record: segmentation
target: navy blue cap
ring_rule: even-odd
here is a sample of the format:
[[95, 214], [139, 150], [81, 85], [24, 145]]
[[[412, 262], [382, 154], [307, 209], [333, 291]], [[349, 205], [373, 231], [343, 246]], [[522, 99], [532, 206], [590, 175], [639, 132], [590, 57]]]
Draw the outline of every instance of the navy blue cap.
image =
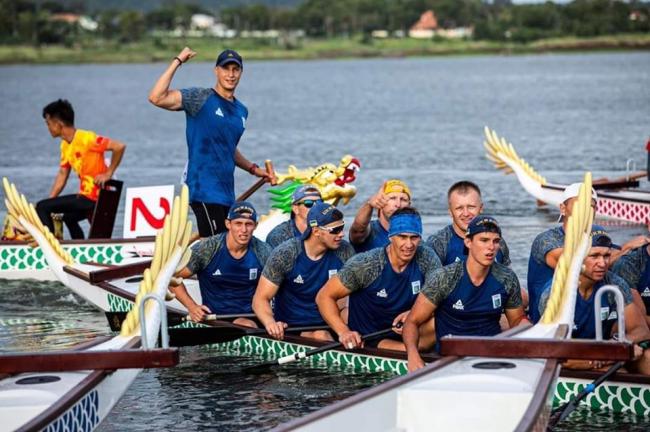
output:
[[295, 189], [292, 195], [292, 204], [296, 204], [303, 199], [308, 197], [314, 200], [321, 200], [321, 196], [320, 192], [317, 187], [311, 184], [304, 184]]
[[469, 224], [466, 232], [466, 236], [470, 237], [478, 233], [487, 232], [496, 232], [501, 236], [501, 230], [499, 225], [497, 221], [493, 217], [485, 215], [480, 215], [472, 219]]
[[317, 201], [310, 209], [307, 216], [307, 227], [302, 236], [303, 239], [307, 239], [311, 233], [312, 228], [321, 227], [325, 226], [337, 221], [343, 221], [343, 213], [334, 206], [330, 204], [321, 201]]
[[620, 250], [621, 247], [613, 243], [610, 236], [604, 228], [604, 227], [597, 225], [592, 225], [591, 236], [591, 247], [605, 247], [612, 248]]
[[216, 66], [223, 66], [229, 63], [235, 63], [239, 65], [239, 66], [243, 68], [243, 61], [241, 56], [235, 51], [230, 49], [227, 49], [220, 53], [216, 61]]
[[236, 202], [230, 207], [227, 218], [229, 220], [233, 220], [241, 218], [252, 220], [253, 222], [257, 222], [257, 214], [255, 208], [249, 202], [245, 201]]

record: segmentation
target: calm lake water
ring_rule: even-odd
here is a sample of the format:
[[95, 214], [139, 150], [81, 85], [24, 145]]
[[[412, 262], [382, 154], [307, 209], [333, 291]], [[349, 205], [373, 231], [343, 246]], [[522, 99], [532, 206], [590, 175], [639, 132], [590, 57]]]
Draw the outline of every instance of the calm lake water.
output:
[[[547, 178], [559, 182], [579, 181], [586, 170], [592, 170], [595, 176], [615, 176], [631, 158], [640, 169], [646, 166], [645, 142], [650, 136], [650, 53], [595, 54], [318, 61], [247, 62], [237, 96], [249, 107], [250, 117], [239, 149], [250, 159], [259, 163], [268, 157], [281, 172], [291, 163], [302, 167], [337, 161], [346, 153], [354, 154], [363, 164], [356, 183], [359, 197], [344, 209], [347, 220], [387, 177], [406, 179], [414, 193], [414, 204], [423, 214], [427, 235], [447, 224], [446, 189], [455, 181], [468, 178], [482, 186], [486, 210], [502, 221], [516, 272], [524, 282], [530, 244], [537, 233], [555, 224], [556, 209], [538, 209], [514, 178], [496, 171], [483, 155], [483, 126], [488, 125], [513, 144], [520, 155]], [[47, 195], [57, 170], [59, 144], [50, 138], [41, 117], [42, 106], [59, 97], [68, 98], [76, 108], [76, 125], [122, 141], [129, 146], [117, 176], [131, 186], [178, 183], [186, 158], [183, 114], [162, 111], [147, 103], [146, 94], [165, 65], [0, 66], [0, 98], [4, 107], [0, 122], [0, 176], [8, 176], [33, 202]], [[292, 369], [260, 382], [236, 373], [238, 366], [255, 360], [219, 355], [200, 349], [183, 350], [183, 365], [172, 370], [143, 372], [100, 431], [168, 429], [260, 430], [315, 409], [387, 378], [383, 376], [342, 376], [333, 372]], [[58, 348], [107, 330], [102, 315], [55, 283], [1, 281], [0, 292], [0, 351]], [[650, 419], [580, 412], [565, 430], [649, 430]], [[212, 64], [186, 64], [178, 71], [173, 87], [213, 86]], [[647, 230], [642, 226], [608, 223], [615, 240], [622, 241]], [[237, 189], [242, 191], [255, 181], [245, 173], [237, 172]], [[264, 192], [251, 198], [263, 213], [269, 208]], [[79, 183], [72, 177], [66, 190], [72, 194]], [[115, 233], [123, 227], [120, 214]], [[8, 323], [13, 318], [32, 321]]]

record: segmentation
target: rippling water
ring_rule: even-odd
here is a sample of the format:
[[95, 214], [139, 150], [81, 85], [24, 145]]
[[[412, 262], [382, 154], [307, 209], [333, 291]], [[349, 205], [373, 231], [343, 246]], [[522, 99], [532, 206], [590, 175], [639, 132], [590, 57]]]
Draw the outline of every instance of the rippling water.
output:
[[[387, 177], [403, 177], [413, 189], [414, 203], [423, 214], [427, 235], [448, 223], [445, 194], [452, 182], [462, 179], [477, 181], [483, 190], [486, 209], [501, 221], [511, 252], [514, 270], [524, 282], [530, 244], [537, 233], [555, 224], [556, 209], [539, 209], [513, 178], [496, 171], [484, 158], [482, 128], [487, 124], [514, 144], [518, 152], [547, 178], [560, 182], [578, 181], [588, 168], [597, 176], [618, 174], [630, 157], [640, 169], [645, 167], [645, 142], [650, 134], [650, 53], [598, 54], [583, 55], [491, 56], [374, 60], [248, 62], [238, 93], [251, 112], [240, 148], [245, 155], [258, 163], [269, 157], [281, 171], [291, 162], [302, 166], [337, 161], [345, 153], [355, 154], [363, 165], [357, 183], [359, 198], [343, 209], [349, 222], [357, 208]], [[154, 109], [145, 98], [163, 65], [87, 65], [79, 66], [0, 66], [0, 96], [5, 108], [0, 119], [0, 176], [8, 176], [34, 202], [47, 195], [57, 169], [59, 144], [50, 139], [39, 113], [43, 105], [58, 97], [70, 98], [77, 111], [77, 125], [125, 141], [129, 147], [117, 175], [130, 186], [178, 183], [186, 156], [183, 115]], [[388, 378], [382, 375], [343, 375], [335, 371], [288, 368], [266, 378], [238, 374], [239, 367], [256, 361], [195, 348], [183, 350], [180, 368], [147, 371], [140, 375], [100, 431], [171, 429], [260, 430], [313, 410]], [[0, 281], [0, 351], [17, 351], [60, 348], [108, 332], [103, 315], [56, 283], [28, 281]], [[560, 430], [650, 430], [649, 419], [580, 410]], [[174, 81], [174, 86], [212, 86], [211, 64], [185, 64]], [[647, 230], [635, 224], [607, 224], [618, 243]], [[240, 192], [254, 180], [240, 171], [235, 178]], [[257, 193], [252, 200], [264, 213], [268, 207], [263, 193]], [[65, 191], [74, 192], [77, 180], [72, 178]], [[121, 213], [115, 231], [122, 230]]]

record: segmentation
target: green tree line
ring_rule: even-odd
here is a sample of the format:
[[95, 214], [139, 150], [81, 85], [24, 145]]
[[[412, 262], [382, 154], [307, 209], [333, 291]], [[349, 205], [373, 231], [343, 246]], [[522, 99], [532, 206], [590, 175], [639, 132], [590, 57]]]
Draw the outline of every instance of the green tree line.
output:
[[[426, 9], [435, 11], [439, 26], [446, 28], [470, 26], [474, 28], [474, 39], [525, 42], [542, 38], [562, 36], [591, 36], [650, 31], [650, 1], [578, 0], [567, 3], [513, 4], [508, 0], [306, 0], [295, 7], [269, 6], [263, 3], [225, 8], [220, 11], [220, 18], [228, 27], [240, 32], [246, 30], [302, 30], [311, 37], [348, 37], [367, 36], [374, 30], [402, 31], [404, 35]], [[199, 5], [169, 2], [157, 9], [149, 11], [127, 10], [104, 10], [91, 17], [99, 24], [97, 30], [92, 32], [84, 31], [76, 24], [51, 19], [54, 13], [84, 13], [84, 1], [65, 2], [20, 0], [0, 0], [0, 43], [61, 44], [69, 45], [82, 38], [96, 38], [126, 42], [140, 40], [155, 30], [189, 29], [192, 14], [207, 12]]]

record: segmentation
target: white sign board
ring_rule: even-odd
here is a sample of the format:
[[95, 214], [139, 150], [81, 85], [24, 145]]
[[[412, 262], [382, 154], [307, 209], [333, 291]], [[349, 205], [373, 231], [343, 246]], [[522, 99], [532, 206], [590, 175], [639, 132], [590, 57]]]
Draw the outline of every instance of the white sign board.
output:
[[133, 238], [143, 236], [154, 236], [163, 226], [165, 217], [170, 211], [173, 202], [174, 194], [174, 185], [167, 185], [163, 186], [155, 186], [147, 187], [127, 188], [126, 195], [123, 238]]

